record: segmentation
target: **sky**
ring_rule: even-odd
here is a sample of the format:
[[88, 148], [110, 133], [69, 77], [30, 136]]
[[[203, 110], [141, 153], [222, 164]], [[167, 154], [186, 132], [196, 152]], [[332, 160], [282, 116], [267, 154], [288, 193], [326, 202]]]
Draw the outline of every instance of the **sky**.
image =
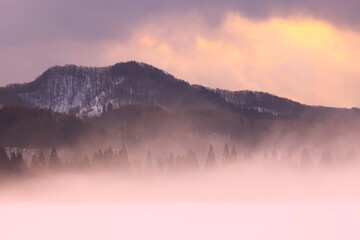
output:
[[191, 83], [231, 90], [250, 90], [263, 91], [312, 105], [322, 105], [338, 107], [360, 107], [360, 29], [360, 1], [356, 0], [202, 0], [86, 0], [0, 0], [0, 87], [12, 83], [32, 81], [48, 68], [54, 65], [72, 64], [90, 66], [107, 66], [119, 62], [134, 60], [148, 63]]

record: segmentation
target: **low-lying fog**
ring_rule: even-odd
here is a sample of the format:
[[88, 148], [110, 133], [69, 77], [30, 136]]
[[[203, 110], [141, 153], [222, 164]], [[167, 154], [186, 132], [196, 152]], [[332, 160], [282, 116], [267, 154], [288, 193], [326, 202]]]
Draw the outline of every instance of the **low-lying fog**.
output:
[[166, 174], [152, 171], [136, 173], [126, 172], [116, 169], [95, 169], [83, 171], [47, 171], [22, 177], [13, 177], [2, 181], [0, 196], [0, 202], [4, 203], [25, 202], [67, 203], [71, 202], [82, 203], [94, 202], [121, 203], [176, 202], [195, 202], [234, 203], [275, 202], [279, 203], [288, 202], [350, 202], [357, 203], [360, 199], [360, 165], [356, 162], [343, 165], [298, 167], [290, 165], [272, 164], [255, 159], [250, 162], [234, 162], [204, 170], [192, 169]]
[[[357, 226], [360, 220], [360, 163], [355, 151], [350, 151], [350, 155], [331, 152], [311, 149], [306, 153], [302, 147], [290, 155], [287, 151], [268, 149], [249, 152], [237, 150], [238, 157], [226, 162], [223, 155], [224, 147], [215, 148], [216, 163], [208, 167], [205, 162], [209, 160], [207, 148], [202, 155], [198, 149], [194, 151], [200, 164], [188, 166], [182, 165], [172, 168], [165, 164], [157, 164], [155, 151], [151, 152], [151, 164], [130, 164], [126, 170], [122, 169], [122, 165], [115, 164], [97, 165], [92, 167], [78, 168], [65, 167], [68, 159], [62, 159], [64, 166], [52, 169], [43, 167], [36, 170], [29, 167], [21, 175], [11, 174], [2, 179], [0, 187], [0, 222], [2, 239], [133, 239], [237, 239], [328, 239], [359, 239], [360, 233]], [[128, 149], [129, 161], [145, 162], [150, 160], [147, 151], [139, 152]]]
[[286, 166], [276, 166], [257, 162], [253, 163], [238, 162], [203, 171], [191, 170], [177, 174], [161, 175], [127, 174], [117, 170], [95, 170], [84, 172], [50, 172], [2, 183], [0, 197], [0, 222], [2, 239], [85, 239], [89, 240], [106, 239], [180, 239], [233, 240], [244, 239], [275, 239], [279, 240], [296, 239], [357, 240], [360, 236], [358, 225], [360, 221], [360, 184], [359, 165], [302, 169]]

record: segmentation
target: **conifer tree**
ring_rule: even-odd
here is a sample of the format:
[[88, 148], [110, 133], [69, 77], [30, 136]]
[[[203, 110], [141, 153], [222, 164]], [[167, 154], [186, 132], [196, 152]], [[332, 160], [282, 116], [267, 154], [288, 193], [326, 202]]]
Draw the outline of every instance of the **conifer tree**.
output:
[[327, 150], [323, 152], [320, 160], [320, 163], [324, 165], [330, 165], [333, 161], [333, 159], [329, 150]]
[[80, 166], [82, 168], [86, 168], [90, 166], [90, 162], [87, 153], [81, 161]]
[[233, 160], [237, 160], [237, 152], [235, 148], [235, 146], [233, 146], [231, 152], [231, 159]]
[[145, 166], [143, 167], [147, 168], [152, 165], [153, 161], [152, 160], [151, 152], [149, 150], [147, 153], [145, 164]]
[[223, 157], [223, 161], [228, 161], [230, 158], [230, 153], [228, 147], [228, 146], [226, 143], [224, 147]]
[[49, 162], [49, 166], [55, 168], [57, 168], [61, 166], [61, 163], [60, 158], [59, 158], [55, 147], [54, 146], [51, 150]]
[[216, 160], [215, 155], [212, 144], [210, 144], [210, 145], [206, 161], [206, 166], [208, 167], [215, 166], [216, 164]]
[[173, 167], [175, 163], [175, 159], [173, 153], [174, 152], [171, 152], [169, 157], [168, 160], [168, 165], [172, 168]]
[[99, 148], [98, 153], [98, 162], [102, 162], [104, 157], [104, 155], [101, 149], [102, 148]]
[[92, 164], [96, 164], [98, 161], [99, 159], [98, 154], [96, 151], [93, 153]]
[[38, 158], [37, 158], [35, 153], [34, 153], [31, 159], [31, 165], [30, 163], [31, 168], [38, 168], [39, 167]]
[[25, 165], [25, 164], [22, 153], [20, 150], [16, 155], [15, 166], [16, 171], [20, 171], [23, 170], [23, 169]]
[[123, 160], [127, 162], [128, 160], [128, 154], [125, 146], [123, 143], [122, 148], [122, 156]]
[[301, 160], [300, 164], [303, 166], [305, 166], [309, 165], [311, 160], [310, 158], [310, 154], [307, 148], [304, 148], [301, 153]]
[[186, 167], [198, 167], [198, 164], [196, 154], [193, 152], [191, 148], [189, 148], [186, 155], [185, 159], [186, 161], [185, 163]]
[[39, 154], [38, 161], [38, 166], [40, 167], [44, 167], [46, 166], [45, 157], [43, 151], [41, 150]]
[[105, 150], [103, 156], [104, 154], [104, 158], [107, 162], [111, 162], [111, 161], [113, 157], [113, 151], [110, 145], [108, 148], [108, 149]]
[[17, 157], [15, 152], [12, 152], [10, 156], [9, 170], [12, 171], [12, 172], [16, 170], [17, 161]]
[[274, 148], [272, 152], [272, 160], [275, 162], [279, 161], [278, 160], [278, 155], [276, 149]]
[[6, 152], [4, 147], [0, 146], [0, 170], [1, 172], [6, 171], [8, 171], [9, 165], [10, 160]]
[[121, 149], [119, 151], [119, 162], [122, 168], [125, 168], [129, 166], [128, 155], [125, 145], [123, 144]]

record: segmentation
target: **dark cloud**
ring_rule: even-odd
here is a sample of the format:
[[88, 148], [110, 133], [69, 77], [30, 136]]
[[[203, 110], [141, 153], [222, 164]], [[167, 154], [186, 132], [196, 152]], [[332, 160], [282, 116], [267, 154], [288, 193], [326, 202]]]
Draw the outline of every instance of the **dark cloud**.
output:
[[253, 0], [163, 0], [85, 0], [0, 0], [0, 29], [1, 35], [0, 44], [22, 44], [32, 42], [60, 41], [64, 39], [87, 41], [97, 41], [114, 37], [125, 38], [131, 30], [151, 17], [161, 14], [181, 13], [191, 11], [201, 14], [211, 24], [216, 24], [224, 12], [232, 11], [239, 12], [249, 18], [260, 19], [275, 15], [284, 16], [294, 14], [301, 14], [325, 20], [329, 22], [343, 26], [356, 28], [360, 27], [360, 15], [357, 11], [360, 7], [360, 1], [356, 0]]

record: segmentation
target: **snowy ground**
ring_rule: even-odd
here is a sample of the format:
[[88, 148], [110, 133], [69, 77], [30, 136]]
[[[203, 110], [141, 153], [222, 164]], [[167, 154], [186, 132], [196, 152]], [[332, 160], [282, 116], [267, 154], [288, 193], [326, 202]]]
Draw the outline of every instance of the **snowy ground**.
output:
[[0, 186], [0, 239], [50, 239], [54, 240], [83, 239], [89, 240], [108, 239], [143, 239], [168, 240], [203, 239], [207, 240], [218, 239], [262, 239], [291, 240], [295, 239], [360, 240], [360, 187], [360, 179], [359, 168], [329, 169], [325, 171], [282, 169], [252, 165], [233, 165], [207, 172], [186, 173], [174, 176], [123, 176], [116, 172], [107, 172], [53, 174], [38, 178], [22, 180], [16, 183], [7, 183]]
[[280, 240], [297, 239], [356, 240], [360, 238], [359, 224], [360, 220], [360, 207], [355, 205], [327, 204], [287, 204], [283, 205], [275, 204], [173, 204], [116, 204], [54, 205], [0, 205], [0, 214], [1, 239], [50, 239], [54, 240], [77, 239], [97, 240], [102, 239], [170, 239], [174, 240], [197, 239], [204, 239], [208, 240], [215, 239], [262, 239], [266, 240], [273, 239]]

